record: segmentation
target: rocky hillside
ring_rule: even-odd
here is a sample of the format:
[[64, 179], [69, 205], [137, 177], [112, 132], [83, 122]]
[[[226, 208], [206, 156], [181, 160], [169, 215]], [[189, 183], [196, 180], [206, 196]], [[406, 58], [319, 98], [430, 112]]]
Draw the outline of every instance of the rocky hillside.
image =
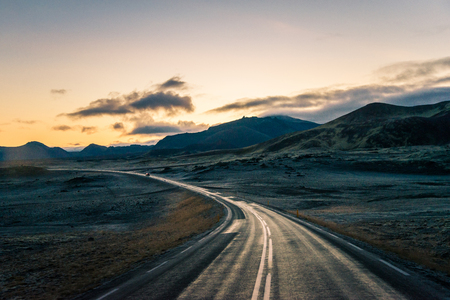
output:
[[302, 132], [288, 134], [256, 146], [251, 150], [261, 152], [267, 151], [271, 152], [290, 149], [295, 150], [313, 148], [327, 148], [341, 150], [347, 150], [365, 148], [384, 148], [404, 146], [431, 145], [442, 145], [450, 143], [450, 100], [435, 104], [410, 107], [405, 107], [379, 103], [373, 103], [316, 128]]

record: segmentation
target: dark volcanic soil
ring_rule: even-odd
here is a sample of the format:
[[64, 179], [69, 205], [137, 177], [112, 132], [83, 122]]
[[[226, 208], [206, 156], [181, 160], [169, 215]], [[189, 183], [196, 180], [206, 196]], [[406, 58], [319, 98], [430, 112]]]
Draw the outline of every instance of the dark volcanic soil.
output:
[[177, 194], [181, 194], [181, 190], [172, 186], [145, 178], [126, 176], [107, 173], [100, 173], [69, 171], [51, 171], [40, 175], [20, 176], [0, 176], [0, 234], [46, 233], [77, 230], [106, 229], [124, 230], [133, 225], [164, 214], [168, 209], [176, 203]]
[[[206, 157], [193, 159], [189, 157], [184, 157], [184, 162], [190, 164], [177, 167], [173, 164], [170, 170], [164, 170], [163, 175], [214, 189], [239, 198], [295, 212], [327, 223], [335, 230], [363, 240], [383, 249], [395, 252], [402, 257], [418, 262], [428, 267], [450, 273], [450, 146], [440, 147], [411, 147], [358, 151], [311, 151], [278, 155], [265, 154], [254, 156], [229, 156], [209, 161]], [[154, 169], [153, 172], [162, 173], [163, 169]]]
[[223, 214], [223, 207], [214, 201], [189, 192], [148, 178], [108, 173], [65, 171], [48, 171], [38, 168], [21, 167], [0, 170], [0, 299], [66, 299], [94, 287], [104, 281], [127, 271], [211, 228]]

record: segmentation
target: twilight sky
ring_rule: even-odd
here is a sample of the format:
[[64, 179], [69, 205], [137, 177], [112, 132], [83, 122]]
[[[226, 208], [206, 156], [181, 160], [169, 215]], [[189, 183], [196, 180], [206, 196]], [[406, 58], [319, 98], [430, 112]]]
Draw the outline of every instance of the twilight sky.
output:
[[50, 146], [79, 147], [94, 143], [104, 145], [118, 145], [134, 143], [151, 144], [169, 134], [204, 130], [210, 125], [230, 121], [244, 116], [282, 114], [323, 123], [372, 102], [382, 102], [409, 106], [450, 100], [450, 0], [404, 0], [232, 1], [18, 1], [0, 0], [0, 146], [18, 146], [30, 141], [38, 141]]

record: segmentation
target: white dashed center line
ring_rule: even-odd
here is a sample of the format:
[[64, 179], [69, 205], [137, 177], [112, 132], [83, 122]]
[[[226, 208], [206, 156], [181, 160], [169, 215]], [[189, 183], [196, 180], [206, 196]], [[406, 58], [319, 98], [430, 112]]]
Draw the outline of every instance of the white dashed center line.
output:
[[113, 293], [117, 291], [118, 290], [120, 289], [117, 288], [115, 289], [114, 289], [106, 294], [102, 296], [99, 298], [96, 299], [99, 300], [103, 299]]
[[152, 269], [146, 272], [149, 273], [155, 270], [163, 265], [167, 263], [167, 261], [164, 262], [156, 267], [155, 267]]
[[400, 273], [406, 276], [410, 276], [408, 275], [410, 274], [402, 270], [387, 262], [382, 259], [379, 259], [379, 261], [383, 263]]

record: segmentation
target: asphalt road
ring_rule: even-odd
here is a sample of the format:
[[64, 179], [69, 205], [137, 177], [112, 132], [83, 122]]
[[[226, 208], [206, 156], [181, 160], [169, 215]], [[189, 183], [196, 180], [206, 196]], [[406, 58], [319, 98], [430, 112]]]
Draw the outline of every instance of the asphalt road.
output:
[[213, 198], [225, 205], [227, 210], [227, 217], [218, 228], [206, 235], [193, 240], [158, 260], [126, 274], [80, 297], [80, 299], [289, 299], [448, 299], [448, 292], [411, 271], [379, 257], [335, 235], [308, 223], [263, 206], [232, 197], [226, 197], [212, 191], [162, 178], [151, 176], [153, 178], [186, 188]]

